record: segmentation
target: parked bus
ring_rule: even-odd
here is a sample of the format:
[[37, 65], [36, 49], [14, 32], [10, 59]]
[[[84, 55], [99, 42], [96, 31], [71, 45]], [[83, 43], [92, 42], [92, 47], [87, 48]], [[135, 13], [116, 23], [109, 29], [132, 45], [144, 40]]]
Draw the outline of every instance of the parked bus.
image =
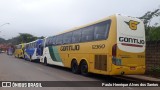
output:
[[25, 48], [25, 54], [24, 59], [27, 60], [34, 61], [35, 60], [39, 60], [41, 55], [42, 55], [42, 51], [41, 48], [42, 50], [41, 46], [43, 41], [42, 39], [38, 39], [32, 42], [26, 43]]
[[13, 47], [10, 46], [7, 50], [7, 55], [13, 55]]
[[88, 73], [93, 73], [107, 75], [115, 75], [140, 74], [144, 74], [145, 70], [145, 33], [143, 21], [139, 19], [133, 17], [118, 15], [120, 14], [116, 14], [108, 17], [104, 19], [88, 24], [81, 27], [75, 28], [66, 32], [56, 35], [48, 37], [44, 39], [44, 49], [43, 56], [40, 61], [46, 65], [49, 64], [56, 65], [64, 67], [71, 68], [72, 72], [75, 73], [79, 73], [79, 72], [83, 75], [88, 75]]
[[18, 58], [24, 58], [24, 45], [26, 44], [20, 44], [15, 46], [14, 56]]

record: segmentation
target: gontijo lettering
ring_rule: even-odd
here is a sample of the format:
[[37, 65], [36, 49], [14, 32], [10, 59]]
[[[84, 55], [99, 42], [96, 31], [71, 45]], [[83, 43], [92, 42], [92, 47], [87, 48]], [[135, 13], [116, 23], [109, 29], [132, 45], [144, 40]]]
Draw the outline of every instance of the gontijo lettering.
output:
[[68, 45], [66, 46], [61, 46], [60, 49], [62, 51], [75, 51], [80, 49], [80, 45]]
[[138, 44], [144, 44], [146, 42], [144, 40], [132, 38], [124, 37], [119, 37], [119, 41], [121, 42], [125, 42]]

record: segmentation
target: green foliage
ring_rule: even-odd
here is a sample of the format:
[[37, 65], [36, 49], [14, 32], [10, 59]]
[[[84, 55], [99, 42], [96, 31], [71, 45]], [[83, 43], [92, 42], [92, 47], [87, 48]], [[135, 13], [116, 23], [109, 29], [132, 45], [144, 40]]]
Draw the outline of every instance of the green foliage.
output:
[[158, 67], [151, 67], [151, 71], [160, 73], [160, 66]]
[[148, 32], [148, 36], [146, 36], [146, 39], [149, 41], [156, 41], [160, 40], [160, 26], [158, 27], [150, 27], [150, 30]]
[[141, 19], [144, 21], [145, 27], [151, 26], [150, 25], [150, 21], [154, 18], [152, 17], [156, 17], [160, 16], [160, 9], [157, 9], [153, 11], [149, 11], [147, 12], [142, 16], [138, 18]]
[[39, 38], [41, 39], [45, 38], [43, 36], [41, 37], [37, 37], [27, 33], [19, 33], [19, 35], [11, 39], [7, 40], [6, 40], [2, 38], [0, 38], [0, 44], [6, 43], [10, 44], [15, 45], [22, 43], [27, 43], [35, 40]]
[[4, 40], [6, 39], [0, 38], [0, 39], [0, 44], [7, 42]]
[[33, 41], [37, 39], [38, 38], [30, 34], [24, 33], [20, 33], [19, 37], [18, 35], [19, 39], [19, 42], [23, 43], [27, 43]]
[[[141, 19], [144, 21], [145, 29], [146, 40], [149, 41], [155, 41], [160, 40], [160, 26], [156, 27], [154, 26], [150, 26], [150, 24], [151, 20], [155, 17], [159, 17], [160, 15], [160, 9], [157, 9], [153, 11], [149, 11], [142, 16], [138, 18]], [[155, 23], [156, 26], [158, 23]]]

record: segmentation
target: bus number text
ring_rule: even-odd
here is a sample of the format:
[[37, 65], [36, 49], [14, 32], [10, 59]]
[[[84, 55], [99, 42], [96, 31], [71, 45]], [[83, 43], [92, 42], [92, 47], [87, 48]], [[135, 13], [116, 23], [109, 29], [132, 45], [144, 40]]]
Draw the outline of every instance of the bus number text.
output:
[[105, 48], [105, 44], [101, 44], [97, 45], [92, 45], [92, 49], [101, 49]]

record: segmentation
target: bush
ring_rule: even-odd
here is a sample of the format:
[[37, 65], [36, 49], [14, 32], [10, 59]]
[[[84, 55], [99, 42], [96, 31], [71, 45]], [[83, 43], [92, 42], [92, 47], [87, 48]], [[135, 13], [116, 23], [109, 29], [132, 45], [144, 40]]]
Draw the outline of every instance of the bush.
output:
[[151, 71], [160, 73], [160, 66], [156, 67], [152, 67], [151, 70]]

